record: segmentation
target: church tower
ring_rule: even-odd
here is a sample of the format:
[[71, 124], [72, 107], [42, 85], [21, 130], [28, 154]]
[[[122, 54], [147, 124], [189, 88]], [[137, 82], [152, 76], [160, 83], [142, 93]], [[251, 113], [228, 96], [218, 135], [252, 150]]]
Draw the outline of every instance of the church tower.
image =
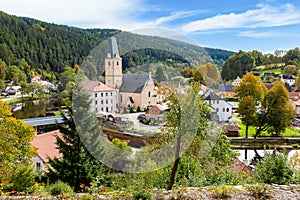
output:
[[123, 77], [122, 70], [122, 59], [119, 54], [116, 38], [115, 37], [111, 37], [110, 46], [110, 51], [107, 55], [107, 57], [105, 60], [105, 84], [110, 87], [113, 88], [118, 89], [122, 84], [122, 75]]

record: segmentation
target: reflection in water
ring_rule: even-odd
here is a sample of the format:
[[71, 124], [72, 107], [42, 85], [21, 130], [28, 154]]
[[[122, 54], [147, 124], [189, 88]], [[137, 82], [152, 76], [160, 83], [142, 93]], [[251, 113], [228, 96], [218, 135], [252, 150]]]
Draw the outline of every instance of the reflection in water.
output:
[[40, 100], [38, 101], [28, 101], [22, 104], [22, 109], [18, 110], [14, 112], [13, 111], [13, 116], [17, 118], [18, 119], [32, 118], [37, 117], [44, 116], [45, 114], [46, 107], [46, 103], [44, 100]]
[[46, 108], [51, 107], [52, 107], [57, 104], [57, 100], [53, 100], [43, 100], [27, 101], [22, 104], [22, 108], [13, 112], [13, 116], [18, 119], [22, 119], [40, 117], [45, 116], [46, 110]]

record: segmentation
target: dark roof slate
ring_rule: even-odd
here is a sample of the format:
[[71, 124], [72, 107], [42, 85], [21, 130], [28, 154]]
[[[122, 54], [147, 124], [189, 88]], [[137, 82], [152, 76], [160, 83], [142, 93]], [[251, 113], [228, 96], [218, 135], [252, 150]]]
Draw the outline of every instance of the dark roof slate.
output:
[[210, 93], [206, 98], [205, 96], [204, 100], [224, 100], [222, 98], [215, 93], [214, 92], [210, 92]]
[[149, 74], [124, 74], [122, 78], [122, 84], [119, 90], [120, 92], [137, 93], [141, 93], [146, 83], [150, 80], [149, 78]]

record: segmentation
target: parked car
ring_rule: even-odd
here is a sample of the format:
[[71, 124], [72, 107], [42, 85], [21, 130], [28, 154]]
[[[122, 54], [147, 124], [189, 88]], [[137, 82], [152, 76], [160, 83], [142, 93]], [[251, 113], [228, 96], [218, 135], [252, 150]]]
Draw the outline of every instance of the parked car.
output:
[[141, 114], [140, 115], [139, 114], [137, 118], [138, 120], [142, 120], [146, 119], [146, 114]]

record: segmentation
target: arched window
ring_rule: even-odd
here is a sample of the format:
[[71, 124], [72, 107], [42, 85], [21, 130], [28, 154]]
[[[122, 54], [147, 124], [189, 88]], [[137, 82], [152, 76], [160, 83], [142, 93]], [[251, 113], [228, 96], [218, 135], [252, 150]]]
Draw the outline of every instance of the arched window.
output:
[[110, 61], [108, 61], [108, 65], [110, 66]]
[[116, 64], [118, 67], [119, 63], [118, 60]]
[[151, 96], [151, 92], [149, 90], [148, 95], [149, 99]]

